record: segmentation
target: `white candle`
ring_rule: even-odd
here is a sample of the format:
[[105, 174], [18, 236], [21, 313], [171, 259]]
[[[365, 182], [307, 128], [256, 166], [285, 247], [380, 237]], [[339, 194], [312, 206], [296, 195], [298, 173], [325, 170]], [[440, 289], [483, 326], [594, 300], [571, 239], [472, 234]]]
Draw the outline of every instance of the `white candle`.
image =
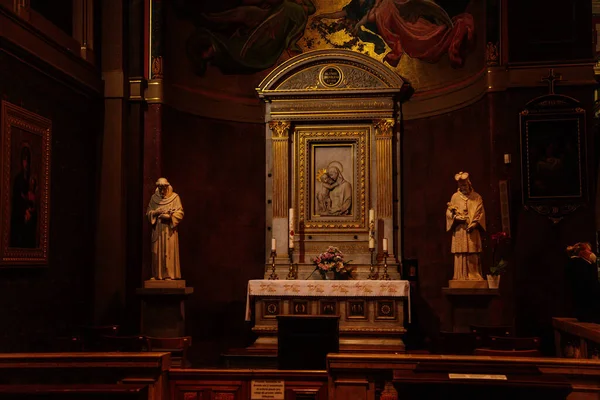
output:
[[383, 238], [383, 242], [382, 243], [383, 247], [383, 251], [386, 252], [388, 251], [388, 240], [387, 238]]
[[375, 239], [372, 237], [370, 237], [369, 240], [369, 249], [374, 249], [375, 247]]
[[295, 248], [294, 247], [294, 209], [290, 207], [289, 212], [289, 228], [288, 247], [291, 249]]
[[271, 250], [274, 251], [276, 250], [276, 239], [274, 238], [272, 238], [271, 243]]
[[375, 216], [374, 209], [370, 209], [369, 212], [369, 221], [368, 221], [369, 223], [374, 222], [375, 218]]

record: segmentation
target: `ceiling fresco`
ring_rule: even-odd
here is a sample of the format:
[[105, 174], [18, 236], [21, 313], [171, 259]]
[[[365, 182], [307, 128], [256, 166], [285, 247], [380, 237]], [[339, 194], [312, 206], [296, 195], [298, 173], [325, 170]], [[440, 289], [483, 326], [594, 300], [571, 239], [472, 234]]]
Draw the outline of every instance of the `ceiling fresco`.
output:
[[478, 99], [486, 89], [485, 60], [485, 0], [204, 0], [171, 0], [165, 11], [165, 97], [170, 105], [185, 112], [236, 121], [259, 122], [263, 119], [255, 88], [273, 68], [292, 57], [312, 50], [347, 49], [369, 55], [396, 72], [416, 90], [404, 111], [406, 118], [417, 118], [465, 106]]
[[197, 76], [204, 76], [210, 66], [217, 68], [224, 74], [252, 74], [266, 70], [289, 58], [306, 51], [331, 48], [343, 48], [367, 54], [395, 69], [403, 76], [410, 75], [412, 59], [422, 63], [435, 64], [443, 60], [445, 65], [455, 69], [462, 68], [474, 49], [477, 30], [474, 15], [469, 11], [470, 0], [326, 0], [253, 0], [210, 2], [200, 2], [188, 0], [174, 0], [174, 7], [178, 18], [192, 22], [194, 29], [187, 38], [185, 45], [187, 56]]

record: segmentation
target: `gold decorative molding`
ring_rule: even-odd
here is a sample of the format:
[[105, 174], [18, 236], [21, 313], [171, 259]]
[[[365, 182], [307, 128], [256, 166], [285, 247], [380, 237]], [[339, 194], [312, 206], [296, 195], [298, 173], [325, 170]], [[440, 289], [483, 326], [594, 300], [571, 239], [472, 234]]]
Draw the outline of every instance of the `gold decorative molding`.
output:
[[157, 56], [159, 57], [152, 57], [152, 63], [151, 67], [152, 79], [154, 80], [163, 78], [163, 60], [161, 56]]
[[322, 120], [341, 119], [345, 120], [354, 119], [391, 118], [394, 114], [394, 100], [390, 97], [387, 98], [379, 97], [364, 98], [357, 98], [331, 99], [326, 98], [286, 99], [277, 99], [272, 101], [270, 113], [272, 118], [291, 120]]
[[[296, 178], [296, 201], [298, 205], [298, 220], [301, 226], [303, 225], [305, 232], [320, 232], [329, 233], [333, 231], [352, 232], [368, 232], [366, 209], [369, 199], [369, 186], [370, 144], [371, 126], [362, 124], [349, 126], [329, 125], [303, 126], [296, 128], [295, 137], [296, 146], [295, 151], [296, 160], [294, 173]], [[313, 146], [352, 146], [353, 161], [352, 172], [353, 179], [352, 186], [353, 191], [352, 216], [324, 217], [313, 215], [312, 208], [315, 197], [315, 184], [308, 180], [313, 179], [316, 168], [313, 151]]]
[[278, 217], [283, 218], [287, 216], [289, 206], [288, 202], [289, 180], [288, 164], [289, 142], [289, 129], [291, 125], [289, 121], [270, 121], [269, 124], [272, 134], [272, 167], [273, 187], [272, 192], [273, 196], [272, 200], [273, 214], [274, 218]]
[[163, 88], [163, 83], [162, 79], [153, 79], [148, 82], [148, 86], [146, 90], [146, 100], [149, 104], [156, 103], [164, 103]]
[[486, 46], [486, 64], [489, 66], [495, 66], [499, 64], [499, 47], [497, 41], [496, 43], [488, 42]]
[[376, 130], [376, 154], [377, 176], [377, 212], [380, 218], [388, 218], [392, 216], [392, 187], [393, 189], [392, 174], [393, 163], [392, 158], [392, 143], [394, 119], [382, 119], [374, 121], [374, 125]]
[[[297, 91], [305, 91], [320, 87], [322, 91], [332, 91], [333, 89], [322, 85], [319, 78], [322, 68], [329, 66], [336, 66], [343, 72], [345, 83], [340, 83], [334, 90], [340, 91], [342, 84], [345, 91], [352, 90], [354, 85], [362, 90], [368, 89], [377, 90], [394, 90], [399, 92], [404, 83], [401, 77], [383, 64], [364, 54], [348, 50], [335, 49], [319, 50], [306, 52], [285, 61], [267, 75], [258, 86], [257, 90], [259, 97], [264, 98], [283, 93]], [[362, 79], [367, 79], [364, 83]]]

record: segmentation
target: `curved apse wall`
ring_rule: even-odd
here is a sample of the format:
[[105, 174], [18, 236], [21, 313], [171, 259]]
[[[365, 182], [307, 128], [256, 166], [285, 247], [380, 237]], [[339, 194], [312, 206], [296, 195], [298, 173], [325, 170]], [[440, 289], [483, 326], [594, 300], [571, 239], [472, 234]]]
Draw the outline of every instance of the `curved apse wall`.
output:
[[[261, 123], [264, 117], [255, 89], [272, 68], [290, 57], [310, 50], [342, 48], [367, 54], [397, 72], [415, 88], [415, 94], [403, 107], [404, 119], [411, 119], [440, 114], [472, 104], [484, 94], [486, 89], [485, 46], [485, 5], [483, 0], [448, 0], [435, 2], [415, 2], [408, 0], [348, 0], [264, 0], [259, 5], [241, 6], [231, 0], [216, 2], [198, 2], [191, 0], [181, 0], [166, 7], [165, 102], [178, 110], [201, 116], [232, 121]], [[356, 21], [363, 17], [365, 24], [357, 27]]]

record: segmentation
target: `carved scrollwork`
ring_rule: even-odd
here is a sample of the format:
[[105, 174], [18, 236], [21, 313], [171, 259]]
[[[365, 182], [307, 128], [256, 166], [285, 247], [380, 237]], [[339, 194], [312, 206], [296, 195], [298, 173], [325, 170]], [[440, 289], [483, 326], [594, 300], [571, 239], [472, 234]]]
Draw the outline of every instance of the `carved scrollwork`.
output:
[[494, 66], [498, 65], [499, 61], [499, 47], [497, 41], [496, 43], [488, 42], [486, 48], [486, 62], [488, 66]]
[[386, 88], [387, 86], [382, 80], [371, 73], [357, 66], [341, 64], [334, 66], [339, 69], [343, 78], [340, 83], [333, 88], [324, 84], [321, 78], [322, 65], [317, 65], [304, 69], [288, 78], [277, 88], [278, 91], [295, 90], [331, 90], [377, 88]]

